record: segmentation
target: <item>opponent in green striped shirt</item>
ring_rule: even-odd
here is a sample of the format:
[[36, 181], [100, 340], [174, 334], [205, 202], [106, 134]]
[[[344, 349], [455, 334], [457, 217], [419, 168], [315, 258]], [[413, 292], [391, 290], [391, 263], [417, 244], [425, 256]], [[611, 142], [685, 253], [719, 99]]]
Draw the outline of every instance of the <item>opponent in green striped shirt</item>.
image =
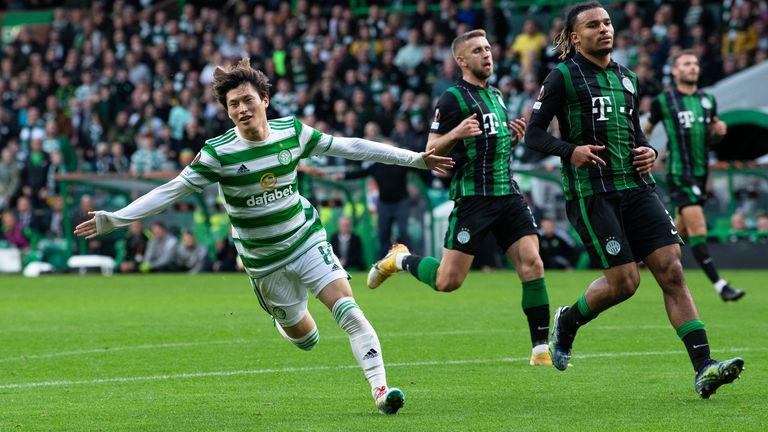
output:
[[369, 271], [368, 286], [374, 289], [390, 276], [405, 269], [419, 280], [439, 292], [450, 292], [459, 288], [468, 274], [475, 255], [481, 251], [486, 235], [493, 233], [497, 243], [514, 265], [522, 285], [522, 308], [527, 317], [532, 346], [530, 365], [551, 365], [546, 343], [549, 320], [549, 305], [542, 260], [539, 255], [538, 230], [531, 212], [512, 177], [510, 163], [511, 149], [525, 133], [525, 120], [508, 121], [502, 93], [488, 82], [494, 68], [491, 47], [483, 30], [473, 30], [457, 37], [452, 44], [453, 55], [462, 72], [462, 78], [442, 95], [438, 101], [426, 148], [437, 150], [438, 154], [450, 154], [455, 158], [456, 166], [451, 183], [450, 195], [455, 205], [450, 217], [442, 259], [412, 255], [405, 245], [395, 245], [386, 256]]
[[[525, 144], [536, 150], [561, 157], [568, 218], [584, 243], [594, 264], [603, 268], [603, 276], [593, 282], [573, 306], [563, 306], [556, 310], [548, 347], [556, 369], [565, 371], [571, 358], [573, 341], [579, 328], [594, 319], [602, 312], [630, 298], [641, 284], [638, 262], [643, 261], [661, 287], [669, 320], [684, 344], [696, 374], [694, 388], [705, 399], [721, 386], [732, 382], [741, 372], [744, 362], [739, 357], [719, 363], [711, 358], [707, 335], [685, 281], [680, 259], [680, 238], [673, 222], [655, 192], [651, 171], [656, 155], [648, 145], [639, 124], [637, 78], [627, 68], [611, 60], [614, 29], [608, 12], [597, 1], [573, 5], [567, 13], [564, 28], [554, 41], [563, 61], [545, 79], [538, 99], [534, 104]], [[556, 138], [547, 130], [554, 116], [558, 119], [560, 138]]]
[[723, 301], [736, 301], [745, 295], [744, 291], [730, 286], [728, 282], [720, 277], [711, 257], [706, 244], [707, 229], [703, 206], [707, 198], [708, 157], [710, 146], [721, 140], [727, 132], [726, 124], [717, 118], [717, 108], [714, 96], [697, 88], [700, 71], [698, 59], [692, 50], [683, 50], [672, 61], [672, 74], [675, 79], [675, 87], [661, 94], [652, 102], [650, 116], [645, 128], [646, 134], [650, 134], [657, 123], [662, 123], [668, 138], [666, 155], [667, 177], [670, 196], [676, 207], [675, 223], [681, 236], [686, 236], [695, 258], [711, 282]]
[[402, 391], [387, 385], [380, 344], [376, 333], [354, 300], [348, 278], [327, 240], [325, 231], [316, 211], [306, 199], [299, 194], [297, 182], [297, 165], [300, 159], [324, 154], [358, 160], [369, 160], [443, 172], [454, 165], [450, 158], [437, 156], [434, 150], [417, 153], [357, 138], [334, 137], [320, 132], [292, 117], [267, 120], [269, 81], [262, 72], [252, 69], [248, 59], [224, 69], [216, 68], [212, 90], [236, 126], [220, 136], [207, 141], [192, 163], [176, 178], [141, 197], [117, 212], [94, 211], [94, 218], [78, 226], [74, 233], [90, 238], [160, 212], [176, 201], [211, 184], [217, 183], [232, 225], [234, 240], [260, 305], [273, 317], [278, 331], [299, 348], [309, 350], [319, 341], [319, 335], [315, 322], [307, 309], [308, 290], [329, 308], [340, 327], [348, 333], [352, 350], [369, 383], [376, 406], [382, 414], [395, 414], [405, 401]]

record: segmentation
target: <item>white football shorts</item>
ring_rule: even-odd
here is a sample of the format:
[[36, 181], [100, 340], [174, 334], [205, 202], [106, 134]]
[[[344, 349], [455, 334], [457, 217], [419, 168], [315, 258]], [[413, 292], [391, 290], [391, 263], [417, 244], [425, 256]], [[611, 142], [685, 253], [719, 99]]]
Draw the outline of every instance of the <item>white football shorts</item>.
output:
[[282, 327], [289, 327], [298, 323], [307, 312], [308, 291], [317, 297], [328, 284], [338, 279], [349, 278], [349, 274], [344, 270], [328, 242], [322, 242], [313, 246], [294, 261], [262, 278], [250, 278], [255, 293], [263, 309], [275, 318]]

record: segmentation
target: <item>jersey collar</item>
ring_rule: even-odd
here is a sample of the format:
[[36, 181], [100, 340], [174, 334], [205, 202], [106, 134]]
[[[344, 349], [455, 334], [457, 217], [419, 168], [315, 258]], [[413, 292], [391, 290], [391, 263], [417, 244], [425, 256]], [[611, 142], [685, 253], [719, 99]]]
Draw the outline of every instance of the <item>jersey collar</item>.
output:
[[[581, 54], [577, 52], [573, 57], [574, 61], [578, 62], [579, 65], [588, 67], [591, 71], [603, 71], [604, 69], [598, 65], [594, 63], [585, 57]], [[611, 60], [605, 69], [605, 70], [618, 68], [618, 64], [615, 61]]]
[[465, 87], [472, 89], [479, 90], [486, 90], [490, 89], [490, 83], [487, 88], [486, 88], [472, 84], [464, 80], [463, 77], [459, 77], [458, 80], [458, 84]]

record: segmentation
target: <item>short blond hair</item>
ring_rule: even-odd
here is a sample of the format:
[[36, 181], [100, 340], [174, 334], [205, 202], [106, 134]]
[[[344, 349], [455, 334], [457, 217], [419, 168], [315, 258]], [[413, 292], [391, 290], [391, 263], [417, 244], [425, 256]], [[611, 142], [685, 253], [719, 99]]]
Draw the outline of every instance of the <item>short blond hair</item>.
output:
[[456, 37], [453, 41], [451, 45], [451, 51], [453, 56], [456, 61], [457, 58], [457, 52], [468, 40], [480, 37], [486, 37], [486, 32], [481, 29], [475, 29], [460, 35]]

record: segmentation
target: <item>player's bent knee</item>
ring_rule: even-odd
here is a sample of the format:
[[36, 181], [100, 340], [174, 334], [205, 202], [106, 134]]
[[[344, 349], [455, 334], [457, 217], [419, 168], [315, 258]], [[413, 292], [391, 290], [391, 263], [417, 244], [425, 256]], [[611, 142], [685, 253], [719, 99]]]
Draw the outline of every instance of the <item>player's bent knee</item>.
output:
[[618, 279], [614, 281], [614, 291], [619, 298], [623, 299], [627, 299], [633, 296], [637, 290], [640, 282], [639, 275], [627, 274]]
[[320, 338], [318, 329], [316, 327], [307, 334], [301, 338], [295, 339], [288, 337], [291, 343], [298, 348], [305, 351], [309, 351], [313, 349], [316, 344], [318, 343]]
[[525, 261], [521, 273], [525, 274], [524, 275], [526, 280], [534, 278], [541, 277], [544, 275], [544, 269], [543, 262], [540, 257], [537, 255]]
[[669, 264], [664, 267], [661, 272], [662, 288], [669, 287], [676, 287], [684, 285], [684, 279], [683, 268], [680, 260], [672, 260]]

